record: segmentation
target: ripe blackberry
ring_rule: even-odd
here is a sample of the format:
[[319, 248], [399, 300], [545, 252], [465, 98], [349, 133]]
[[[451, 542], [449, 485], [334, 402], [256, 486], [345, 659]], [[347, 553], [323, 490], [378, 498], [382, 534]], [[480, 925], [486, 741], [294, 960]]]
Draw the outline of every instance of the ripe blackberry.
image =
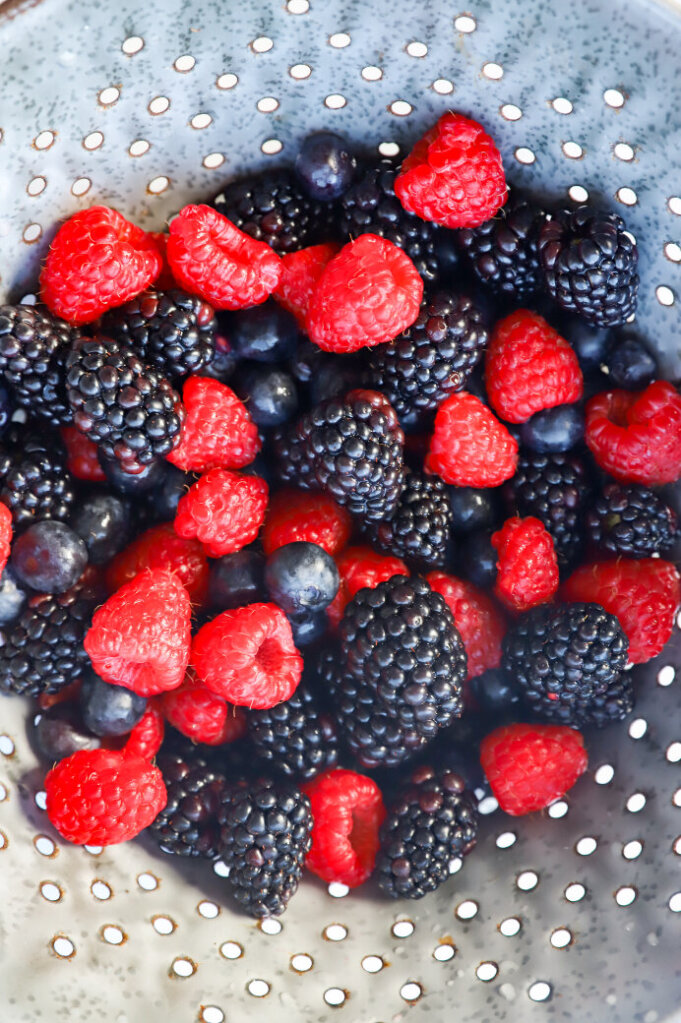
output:
[[437, 290], [426, 293], [417, 318], [413, 325], [392, 341], [371, 349], [368, 355], [367, 384], [385, 394], [402, 421], [411, 425], [426, 413], [434, 410], [452, 393], [464, 387], [471, 372], [481, 357], [488, 342], [488, 334], [483, 313], [469, 295]]
[[478, 820], [472, 795], [465, 790], [464, 778], [450, 770], [436, 770], [430, 766], [421, 766], [414, 771], [407, 786], [402, 788], [389, 809], [380, 831], [380, 848], [375, 865], [379, 887], [392, 898], [420, 898], [439, 887], [450, 875], [450, 861], [469, 852], [476, 843]]
[[247, 234], [256, 239], [267, 243], [279, 254], [291, 252], [327, 239], [333, 234], [331, 222], [333, 207], [329, 204], [313, 200], [304, 192], [292, 171], [286, 167], [242, 180], [228, 183], [212, 201], [214, 208]]
[[462, 712], [462, 690], [467, 668], [465, 648], [446, 602], [420, 577], [395, 576], [373, 589], [361, 589], [347, 606], [340, 627], [340, 652], [322, 655], [321, 670], [334, 706], [342, 739], [364, 767], [394, 766], [414, 755]]
[[355, 182], [345, 193], [339, 202], [338, 229], [342, 237], [347, 240], [353, 239], [362, 234], [371, 233], [385, 238], [407, 253], [425, 282], [435, 281], [442, 273], [438, 256], [437, 241], [443, 230], [434, 224], [406, 211], [394, 193], [394, 182], [399, 170], [399, 165], [389, 159], [383, 159], [373, 164], [368, 164], [358, 172]]
[[291, 782], [260, 778], [251, 782], [241, 781], [227, 783], [223, 791], [219, 819], [221, 825], [220, 840], [220, 855], [230, 871], [228, 880], [233, 889], [236, 900], [252, 915], [258, 917], [281, 914], [297, 889], [306, 856], [311, 846], [312, 819], [309, 799]]
[[625, 486], [615, 483], [606, 486], [586, 513], [586, 527], [588, 538], [597, 546], [618, 555], [637, 558], [645, 558], [664, 551], [673, 545], [678, 529], [677, 517], [673, 509], [665, 503], [659, 495], [644, 486], [638, 485]]
[[368, 530], [369, 536], [384, 551], [412, 563], [419, 571], [442, 566], [446, 559], [453, 515], [449, 500], [448, 489], [441, 479], [406, 469], [405, 484], [394, 514], [390, 519], [371, 524]]
[[148, 828], [163, 853], [188, 857], [216, 858], [218, 851], [219, 827], [217, 817], [225, 778], [194, 752], [188, 752], [183, 755], [161, 751], [155, 762], [161, 770], [168, 794], [167, 804]]
[[143, 363], [133, 351], [114, 339], [101, 336], [81, 339], [73, 345], [66, 359], [68, 397], [74, 414], [75, 425], [99, 446], [106, 457], [118, 460], [125, 471], [135, 473], [158, 458], [167, 455], [179, 442], [184, 410], [178, 394], [159, 371]]
[[394, 513], [404, 481], [403, 448], [403, 434], [393, 410], [381, 394], [369, 391], [352, 391], [343, 399], [332, 399], [322, 402], [291, 426], [275, 435], [275, 456], [281, 480], [303, 489], [320, 489], [328, 491], [338, 503], [347, 507], [351, 512], [371, 521], [388, 518]]
[[520, 301], [538, 291], [542, 285], [542, 277], [537, 247], [539, 232], [547, 217], [546, 212], [521, 194], [514, 192], [494, 218], [473, 229], [468, 228], [458, 231], [458, 241], [476, 277], [495, 292]]
[[122, 306], [107, 312], [101, 322], [101, 331], [134, 350], [141, 360], [155, 367], [168, 378], [174, 381], [198, 372], [211, 361], [215, 353], [215, 335], [217, 324], [213, 309], [203, 300], [177, 289], [164, 292], [151, 289]]
[[521, 448], [516, 473], [509, 484], [507, 493], [511, 494], [515, 509], [521, 516], [534, 516], [540, 519], [553, 539], [559, 563], [564, 566], [570, 565], [576, 558], [583, 544], [582, 520], [589, 491], [584, 463], [578, 455], [567, 452], [545, 454]]
[[72, 413], [66, 396], [64, 359], [69, 348], [79, 336], [79, 331], [68, 324], [33, 307], [24, 305], [0, 305], [0, 369], [11, 386], [17, 403], [34, 414], [46, 419], [54, 425], [69, 425], [72, 421]]
[[313, 689], [306, 681], [302, 681], [291, 698], [269, 709], [249, 711], [247, 719], [248, 734], [258, 758], [269, 761], [269, 767], [291, 777], [301, 780], [307, 780], [324, 770], [335, 767], [338, 760], [338, 743], [335, 725], [331, 717], [324, 712]]
[[577, 727], [589, 725], [602, 726], [625, 717], [633, 709], [633, 689], [628, 673], [624, 672], [629, 646], [627, 638], [617, 618], [595, 603], [572, 603], [561, 605], [541, 605], [520, 616], [503, 641], [502, 667], [514, 681], [528, 707], [544, 720]]
[[12, 513], [14, 527], [18, 528], [43, 519], [67, 520], [75, 503], [75, 492], [73, 488], [73, 479], [67, 470], [58, 439], [29, 432], [11, 431], [6, 439], [8, 447], [0, 447], [0, 500], [8, 506]]
[[545, 223], [540, 232], [538, 248], [546, 288], [553, 299], [563, 308], [576, 312], [589, 323], [603, 327], [621, 325], [635, 312], [639, 279], [637, 272], [638, 252], [636, 245], [626, 232], [624, 221], [616, 214], [602, 212], [587, 206], [580, 206], [575, 211], [561, 210]]

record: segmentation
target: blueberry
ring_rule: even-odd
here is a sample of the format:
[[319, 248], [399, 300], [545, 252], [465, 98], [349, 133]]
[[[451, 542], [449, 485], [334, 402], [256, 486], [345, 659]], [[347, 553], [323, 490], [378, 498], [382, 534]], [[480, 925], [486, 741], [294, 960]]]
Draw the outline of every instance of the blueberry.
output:
[[295, 379], [302, 383], [308, 383], [316, 374], [324, 359], [328, 357], [320, 348], [308, 339], [302, 338], [298, 344], [289, 362], [289, 368]]
[[80, 536], [62, 522], [47, 519], [30, 526], [14, 542], [11, 555], [11, 564], [20, 582], [42, 593], [60, 593], [69, 589], [78, 581], [88, 562], [87, 548]]
[[217, 334], [215, 339], [216, 345], [214, 354], [210, 362], [201, 368], [200, 375], [217, 379], [221, 382], [226, 382], [231, 378], [238, 363], [238, 357], [225, 336], [221, 334]]
[[498, 715], [504, 715], [517, 709], [520, 701], [519, 692], [507, 675], [501, 668], [488, 670], [469, 681], [472, 694], [483, 711]]
[[224, 610], [236, 608], [255, 602], [261, 602], [265, 597], [264, 573], [265, 567], [265, 556], [257, 550], [246, 548], [240, 551], [212, 561], [210, 570], [209, 593], [210, 604], [214, 609]]
[[134, 474], [127, 473], [122, 469], [118, 460], [106, 458], [100, 453], [99, 460], [108, 482], [115, 491], [133, 497], [146, 493], [159, 486], [165, 475], [168, 464], [164, 459], [158, 459], [145, 466], [140, 473]]
[[359, 386], [361, 382], [359, 361], [355, 356], [327, 356], [320, 363], [309, 384], [309, 392], [311, 403], [315, 405], [325, 400], [343, 395], [353, 388]]
[[72, 703], [59, 703], [41, 712], [34, 724], [33, 736], [39, 754], [47, 761], [51, 763], [58, 761], [80, 750], [91, 750], [99, 748], [101, 744], [99, 737], [91, 733], [84, 725], [78, 706]]
[[261, 362], [278, 362], [286, 360], [293, 352], [300, 337], [300, 333], [295, 318], [270, 298], [263, 304], [231, 313], [220, 313], [221, 323], [224, 327], [234, 350], [239, 358], [246, 358]]
[[437, 232], [434, 240], [436, 257], [438, 265], [440, 278], [447, 279], [453, 279], [457, 274], [460, 264], [460, 252], [456, 231], [440, 228]]
[[314, 612], [324, 610], [336, 596], [339, 586], [339, 573], [333, 558], [321, 546], [303, 541], [283, 545], [269, 556], [265, 570], [265, 584], [272, 600], [288, 614], [300, 612]]
[[315, 200], [333, 200], [339, 198], [349, 187], [352, 182], [356, 168], [356, 160], [349, 148], [347, 141], [340, 135], [326, 131], [321, 131], [305, 137], [295, 161], [295, 170], [307, 193]]
[[0, 385], [0, 435], [4, 433], [9, 428], [12, 416], [14, 410], [14, 406], [10, 392], [4, 385]]
[[325, 611], [313, 613], [302, 612], [292, 613], [287, 616], [291, 626], [295, 645], [299, 648], [307, 646], [319, 641], [326, 634], [329, 624], [328, 618]]
[[496, 579], [496, 573], [497, 553], [491, 543], [491, 533], [487, 531], [477, 531], [469, 534], [461, 548], [461, 561], [464, 574], [473, 584], [482, 588], [487, 588], [493, 585]]
[[130, 504], [126, 499], [112, 494], [101, 493], [85, 498], [72, 515], [70, 525], [83, 540], [87, 548], [90, 564], [101, 565], [106, 563], [125, 547], [130, 537], [131, 529]]
[[97, 736], [118, 736], [128, 734], [143, 716], [147, 706], [146, 698], [138, 695], [133, 691], [122, 686], [107, 683], [91, 670], [87, 670], [83, 675], [79, 696], [80, 707], [84, 725]]
[[164, 476], [159, 485], [147, 495], [146, 499], [151, 512], [157, 520], [165, 522], [175, 519], [177, 508], [180, 499], [197, 480], [198, 476], [192, 473], [186, 473], [167, 462]]
[[470, 487], [452, 487], [448, 487], [450, 506], [453, 516], [451, 529], [455, 533], [467, 533], [486, 528], [490, 528], [496, 524], [498, 511], [497, 500], [490, 489], [478, 489]]
[[567, 404], [539, 411], [520, 426], [520, 440], [523, 446], [540, 453], [565, 452], [583, 440], [585, 425], [583, 408], [577, 404]]
[[612, 387], [634, 390], [646, 388], [658, 375], [658, 368], [656, 360], [646, 345], [636, 337], [624, 337], [616, 342], [603, 362], [608, 371], [609, 379]]
[[612, 337], [610, 329], [597, 327], [588, 324], [578, 316], [570, 313], [562, 313], [558, 316], [553, 318], [555, 328], [565, 339], [569, 341], [578, 358], [582, 370], [587, 371], [597, 368], [603, 361]]
[[3, 628], [16, 620], [23, 610], [29, 598], [27, 591], [17, 578], [10, 563], [4, 567], [0, 581], [0, 628]]
[[298, 409], [298, 393], [294, 378], [287, 372], [279, 368], [255, 363], [244, 363], [239, 369], [234, 384], [235, 391], [246, 405], [251, 417], [257, 426], [266, 428], [282, 425], [294, 417]]

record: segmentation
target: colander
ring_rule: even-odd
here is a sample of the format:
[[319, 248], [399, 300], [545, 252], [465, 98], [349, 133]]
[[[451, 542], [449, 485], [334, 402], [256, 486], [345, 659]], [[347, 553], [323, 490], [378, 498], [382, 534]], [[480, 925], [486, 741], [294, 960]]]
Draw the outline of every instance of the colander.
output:
[[[637, 325], [658, 351], [668, 378], [681, 376], [681, 7], [651, 0], [429, 0], [165, 0], [88, 5], [70, 0], [12, 0], [0, 4], [0, 294], [13, 302], [33, 293], [39, 265], [60, 218], [96, 202], [110, 203], [145, 227], [158, 229], [184, 203], [212, 195], [230, 175], [287, 161], [306, 132], [329, 127], [345, 134], [368, 152], [399, 153], [448, 108], [479, 118], [498, 141], [510, 179], [566, 204], [591, 199], [621, 212], [640, 242], [641, 288]], [[589, 770], [568, 797], [528, 819], [514, 820], [483, 799], [480, 845], [446, 886], [420, 902], [379, 900], [374, 890], [351, 893], [308, 878], [282, 919], [255, 923], [232, 910], [218, 866], [175, 863], [143, 840], [108, 849], [70, 847], [52, 830], [44, 812], [43, 775], [27, 742], [27, 703], [0, 700], [0, 1019], [41, 1023], [210, 1023], [340, 1021], [344, 1023], [540, 1021], [667, 1023], [681, 1019], [681, 796], [680, 633], [676, 631], [664, 654], [637, 672], [638, 704], [630, 719], [592, 739]]]

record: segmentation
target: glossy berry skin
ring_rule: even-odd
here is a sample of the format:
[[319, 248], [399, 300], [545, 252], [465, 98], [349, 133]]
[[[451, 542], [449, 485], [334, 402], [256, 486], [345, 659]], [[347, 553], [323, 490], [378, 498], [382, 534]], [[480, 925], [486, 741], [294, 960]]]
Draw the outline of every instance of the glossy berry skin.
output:
[[201, 367], [201, 376], [213, 378], [224, 383], [230, 379], [239, 361], [237, 356], [224, 332], [219, 331], [215, 337], [215, 351], [210, 360]]
[[205, 472], [215, 468], [237, 469], [248, 465], [260, 450], [261, 445], [257, 429], [246, 408], [229, 387], [212, 378], [192, 376], [185, 383], [183, 390], [183, 401], [186, 411], [186, 417], [178, 446], [172, 451], [168, 459], [172, 464], [185, 471]]
[[264, 573], [265, 567], [265, 558], [261, 553], [251, 547], [222, 557], [210, 563], [209, 600], [210, 606], [219, 611], [237, 608], [263, 600], [265, 595]]
[[179, 537], [170, 521], [152, 527], [140, 534], [108, 563], [105, 570], [105, 580], [110, 592], [115, 592], [145, 569], [164, 570], [174, 573], [187, 591], [193, 603], [200, 606], [206, 602], [209, 578], [209, 567], [207, 557], [200, 542], [196, 539]]
[[585, 522], [588, 538], [595, 546], [616, 555], [632, 557], [649, 557], [663, 552], [672, 546], [678, 534], [678, 519], [672, 507], [666, 504], [660, 495], [650, 489], [636, 485], [625, 486], [613, 483], [606, 486], [596, 498], [585, 516]]
[[642, 389], [650, 385], [659, 375], [659, 368], [656, 360], [644, 342], [635, 337], [625, 337], [612, 346], [605, 359], [604, 364], [608, 371], [609, 380], [614, 387], [629, 390], [635, 390]]
[[11, 557], [12, 568], [21, 583], [43, 593], [62, 593], [74, 586], [82, 574], [88, 562], [87, 549], [82, 539], [64, 523], [52, 520], [43, 520], [27, 528], [14, 542]]
[[496, 523], [498, 512], [494, 492], [489, 489], [462, 486], [448, 488], [449, 503], [452, 514], [452, 521], [451, 528], [454, 533], [467, 534], [474, 531], [490, 527]]
[[479, 530], [467, 534], [460, 549], [461, 565], [463, 573], [470, 582], [481, 589], [487, 589], [493, 586], [496, 580], [497, 570], [497, 553], [491, 541], [493, 533], [488, 530]]
[[199, 539], [209, 557], [220, 557], [240, 550], [254, 541], [264, 520], [268, 497], [268, 486], [260, 477], [237, 473], [224, 469], [213, 469], [201, 477], [180, 500], [174, 523], [175, 532], [184, 539]]
[[499, 486], [514, 474], [517, 462], [518, 445], [507, 429], [479, 399], [463, 390], [452, 395], [439, 406], [435, 421], [434, 430], [425, 464], [425, 471], [438, 474], [445, 482], [458, 486], [487, 487]]
[[71, 517], [70, 524], [72, 528], [81, 538], [87, 547], [89, 564], [102, 565], [107, 563], [126, 546], [131, 530], [131, 507], [128, 501], [113, 494], [98, 493], [88, 497], [79, 503]]
[[300, 332], [294, 316], [272, 299], [262, 305], [249, 308], [228, 315], [221, 315], [220, 321], [238, 358], [267, 363], [275, 363], [284, 361], [291, 356], [300, 337]]
[[223, 775], [211, 768], [203, 757], [198, 756], [194, 745], [189, 743], [189, 750], [182, 755], [162, 750], [157, 762], [167, 788], [167, 802], [149, 828], [152, 837], [158, 844], [162, 852], [169, 855], [214, 859], [218, 854], [219, 825], [217, 820], [220, 798], [225, 782]]
[[281, 546], [268, 557], [265, 570], [265, 583], [271, 599], [287, 613], [316, 612], [324, 610], [336, 596], [339, 586], [339, 573], [333, 558], [321, 547], [316, 544], [303, 541], [298, 541]]
[[299, 650], [318, 643], [327, 633], [329, 626], [329, 622], [325, 611], [315, 612], [300, 611], [286, 614], [292, 629], [294, 643]]
[[339, 198], [351, 184], [356, 170], [356, 160], [344, 138], [335, 133], [324, 130], [307, 136], [302, 143], [295, 162], [295, 170], [305, 190], [313, 199], [327, 201]]
[[377, 552], [368, 546], [353, 546], [345, 549], [336, 559], [340, 579], [338, 593], [327, 609], [329, 620], [334, 627], [338, 626], [348, 603], [352, 600], [360, 589], [373, 588], [396, 575], [408, 575], [407, 565], [399, 558]]
[[520, 695], [510, 676], [500, 668], [492, 668], [475, 677], [471, 682], [471, 694], [484, 713], [492, 715], [503, 716], [508, 715], [517, 716], [519, 712]]
[[274, 293], [275, 299], [281, 306], [295, 317], [299, 327], [304, 330], [309, 304], [317, 284], [326, 266], [341, 248], [336, 242], [328, 242], [301, 249], [284, 255], [281, 262], [282, 271], [279, 283]]
[[540, 453], [551, 453], [568, 451], [583, 441], [585, 428], [584, 412], [578, 403], [557, 406], [536, 413], [520, 426], [520, 439], [523, 446]]
[[584, 372], [598, 369], [604, 362], [612, 341], [612, 331], [606, 327], [599, 327], [588, 323], [576, 314], [562, 310], [558, 310], [558, 314], [550, 317], [552, 324], [564, 338], [568, 340], [576, 354], [581, 367]]
[[151, 492], [160, 485], [165, 476], [167, 463], [161, 458], [157, 459], [142, 467], [140, 472], [133, 474], [126, 471], [118, 460], [114, 458], [108, 458], [100, 454], [100, 463], [104, 472], [109, 487], [117, 493], [135, 498]]
[[0, 437], [8, 429], [14, 409], [14, 405], [8, 389], [4, 386], [0, 384]]
[[507, 520], [499, 531], [493, 534], [491, 542], [498, 552], [495, 592], [501, 601], [512, 611], [521, 612], [548, 601], [556, 594], [559, 582], [558, 562], [552, 538], [539, 519], [531, 516], [524, 518], [514, 517]]
[[3, 571], [0, 580], [0, 628], [4, 628], [18, 618], [25, 606], [28, 599], [29, 589], [19, 581], [9, 563]]
[[268, 763], [268, 768], [284, 775], [307, 781], [321, 772], [335, 767], [338, 759], [338, 739], [333, 719], [324, 711], [314, 689], [304, 679], [289, 699], [267, 710], [255, 710], [247, 713], [248, 735], [257, 756]]
[[62, 320], [54, 317], [34, 306], [21, 304], [0, 306], [0, 368], [11, 393], [3, 387], [0, 397], [0, 435], [8, 429], [15, 404], [55, 425], [69, 424], [72, 418], [65, 391], [64, 354], [78, 335], [78, 330]]
[[152, 521], [156, 519], [160, 522], [169, 522], [175, 517], [179, 500], [196, 481], [198, 477], [192, 473], [186, 473], [165, 461], [163, 475], [157, 486], [155, 486], [149, 494], [145, 504]]
[[79, 698], [79, 703], [84, 725], [93, 733], [99, 736], [119, 736], [129, 733], [142, 717], [147, 707], [147, 699], [122, 686], [107, 684], [90, 669], [83, 674]]
[[72, 703], [60, 703], [41, 711], [33, 732], [37, 749], [40, 755], [49, 763], [61, 760], [81, 749], [91, 750], [99, 748], [101, 744], [99, 737], [88, 731], [84, 725], [78, 706]]
[[242, 365], [237, 372], [234, 383], [236, 392], [244, 402], [254, 423], [259, 427], [270, 428], [281, 425], [291, 420], [297, 414], [299, 403], [297, 388], [293, 377], [285, 371], [276, 367], [263, 366], [253, 363]]
[[306, 541], [320, 546], [330, 555], [335, 556], [346, 546], [352, 531], [352, 518], [349, 512], [339, 504], [327, 493], [298, 491], [291, 488], [285, 488], [275, 493], [271, 498], [261, 536], [264, 553], [269, 555], [282, 545], [298, 541]]

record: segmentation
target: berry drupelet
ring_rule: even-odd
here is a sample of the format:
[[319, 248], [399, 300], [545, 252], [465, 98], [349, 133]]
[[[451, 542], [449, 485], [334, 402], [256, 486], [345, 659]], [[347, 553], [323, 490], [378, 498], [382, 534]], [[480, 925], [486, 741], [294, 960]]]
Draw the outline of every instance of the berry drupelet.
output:
[[302, 780], [308, 780], [320, 772], [335, 767], [338, 759], [338, 741], [333, 718], [323, 710], [313, 688], [304, 679], [290, 698], [267, 710], [250, 711], [247, 718], [248, 734], [256, 754], [260, 759], [268, 761], [269, 768], [288, 776]]
[[72, 413], [66, 396], [64, 360], [69, 348], [79, 335], [78, 330], [47, 313], [28, 305], [0, 306], [0, 368], [13, 391], [16, 402], [32, 413], [48, 420], [54, 425], [68, 425], [72, 420]]
[[219, 824], [217, 818], [225, 778], [188, 746], [182, 753], [161, 752], [157, 759], [157, 765], [161, 770], [168, 794], [167, 804], [150, 826], [149, 831], [163, 852], [186, 857], [203, 857], [213, 859], [218, 855]]
[[62, 445], [58, 437], [40, 436], [34, 431], [22, 432], [11, 430], [8, 447], [0, 447], [0, 500], [11, 510], [15, 529], [43, 519], [67, 520], [74, 506], [76, 497], [72, 478], [66, 468]]
[[453, 515], [450, 505], [447, 486], [439, 478], [407, 469], [405, 476], [405, 485], [394, 514], [391, 518], [378, 523], [372, 523], [368, 530], [371, 540], [381, 549], [412, 564], [416, 569], [423, 570], [443, 566], [447, 556], [450, 531]]
[[589, 540], [596, 546], [613, 554], [627, 557], [646, 558], [663, 552], [672, 546], [678, 533], [678, 525], [676, 513], [657, 493], [641, 485], [627, 486], [613, 483], [606, 486], [601, 494], [597, 496], [586, 515], [586, 529]]

